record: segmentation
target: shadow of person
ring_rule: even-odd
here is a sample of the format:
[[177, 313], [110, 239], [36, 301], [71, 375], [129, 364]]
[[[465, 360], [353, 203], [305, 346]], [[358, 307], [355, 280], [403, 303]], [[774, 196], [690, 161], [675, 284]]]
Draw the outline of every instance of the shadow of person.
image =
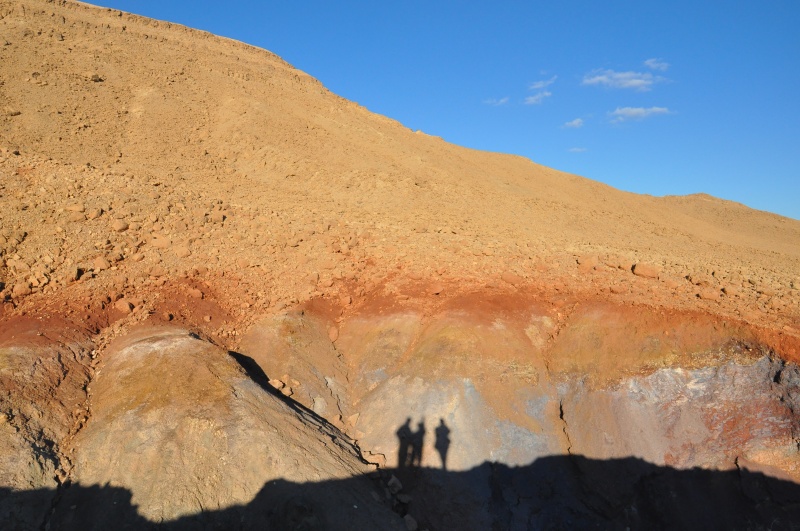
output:
[[440, 423], [435, 430], [435, 448], [440, 456], [443, 470], [447, 470], [447, 453], [451, 444], [450, 437], [451, 431], [445, 423], [443, 418], [440, 418]]
[[409, 416], [402, 426], [398, 429], [396, 433], [399, 442], [398, 457], [398, 461], [397, 468], [405, 468], [411, 464], [410, 446], [413, 447], [412, 442], [413, 444], [412, 438], [414, 435], [410, 427], [411, 419]]
[[426, 431], [423, 418], [417, 425], [417, 431], [413, 433], [411, 448], [410, 466], [420, 467], [422, 459], [424, 439]]

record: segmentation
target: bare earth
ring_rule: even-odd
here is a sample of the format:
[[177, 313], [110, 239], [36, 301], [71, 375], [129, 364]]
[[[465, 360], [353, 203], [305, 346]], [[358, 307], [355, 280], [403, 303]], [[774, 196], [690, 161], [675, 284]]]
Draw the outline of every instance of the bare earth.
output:
[[[451, 469], [472, 471], [488, 460], [523, 466], [539, 456], [581, 454], [598, 460], [636, 456], [659, 466], [729, 469], [745, 466], [800, 482], [798, 415], [790, 404], [799, 381], [781, 380], [781, 368], [800, 361], [800, 222], [705, 195], [657, 198], [625, 192], [518, 157], [461, 148], [371, 112], [326, 90], [322, 84], [269, 52], [188, 28], [70, 1], [0, 0], [0, 377], [6, 441], [0, 448], [0, 487], [22, 491], [53, 489], [68, 500], [64, 485], [111, 485], [130, 490], [140, 518], [163, 523], [207, 509], [250, 503], [269, 477], [299, 482], [350, 477], [395, 464], [397, 427], [409, 416], [428, 418], [430, 435], [441, 416], [454, 434]], [[407, 500], [392, 490], [386, 517], [376, 505], [362, 525], [412, 529], [406, 514], [433, 530], [449, 521], [419, 499]], [[284, 462], [255, 465], [256, 455], [233, 453], [232, 447], [250, 448], [273, 425], [285, 431], [280, 454], [327, 455], [303, 474]], [[197, 466], [175, 489], [158, 489], [180, 475], [165, 447], [185, 450], [181, 463], [242, 457], [230, 466], [258, 471], [233, 482], [222, 468]], [[651, 412], [622, 408], [623, 383], [636, 380], [657, 395]], [[699, 385], [707, 386], [697, 412], [667, 419], [663, 404], [677, 404]], [[275, 396], [248, 381], [226, 351], [241, 353], [257, 365]], [[207, 432], [183, 417], [222, 426], [226, 443], [195, 443]], [[158, 432], [126, 447], [130, 431], [170, 424], [152, 411], [173, 419], [169, 434]], [[311, 521], [325, 529], [347, 524], [353, 515], [327, 513], [329, 520]], [[84, 525], [52, 504], [52, 519], [67, 527]], [[370, 503], [369, 485], [359, 483], [346, 491]], [[746, 402], [751, 424], [730, 424]], [[650, 425], [647, 444], [626, 426]], [[439, 466], [430, 441], [422, 466]], [[473, 522], [490, 525], [500, 517], [488, 510]], [[300, 404], [302, 415], [278, 400], [278, 395]], [[207, 365], [207, 371], [182, 381], [180, 375]], [[236, 391], [236, 406], [214, 377]], [[154, 343], [187, 357], [164, 357]], [[668, 385], [659, 371], [678, 371]], [[324, 441], [342, 440], [332, 455]], [[289, 526], [293, 511], [274, 526]]]

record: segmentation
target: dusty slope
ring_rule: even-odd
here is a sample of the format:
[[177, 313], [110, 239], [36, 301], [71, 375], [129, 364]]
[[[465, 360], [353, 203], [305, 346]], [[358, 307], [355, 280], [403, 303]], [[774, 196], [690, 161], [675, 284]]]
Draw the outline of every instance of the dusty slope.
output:
[[[659, 199], [620, 192], [599, 183], [539, 166], [523, 158], [465, 150], [408, 129], [327, 92], [318, 82], [265, 51], [181, 27], [72, 3], [4, 2], [2, 25], [0, 108], [4, 111], [0, 127], [5, 211], [3, 225], [6, 254], [35, 266], [45, 252], [91, 269], [97, 244], [109, 239], [124, 260], [116, 267], [136, 273], [161, 261], [175, 274], [200, 264], [216, 269], [244, 269], [241, 274], [282, 283], [263, 297], [286, 300], [307, 298], [308, 275], [330, 271], [347, 275], [354, 264], [360, 280], [378, 282], [400, 266], [409, 272], [479, 285], [508, 270], [532, 282], [548, 271], [572, 284], [576, 257], [588, 253], [613, 266], [643, 260], [659, 266], [666, 281], [652, 285], [669, 297], [669, 304], [695, 303], [696, 290], [685, 284], [684, 277], [709, 275], [712, 300], [723, 286], [738, 294], [748, 311], [779, 310], [782, 316], [797, 314], [800, 249], [800, 222], [706, 197]], [[621, 270], [615, 278], [603, 279], [604, 286], [629, 280], [630, 271]], [[13, 261], [3, 280], [11, 287], [19, 278]], [[112, 230], [114, 218], [121, 218], [130, 228], [118, 234]], [[131, 256], [144, 254], [143, 264], [130, 264]], [[25, 232], [28, 244], [12, 245]], [[217, 216], [227, 218], [223, 224], [208, 223]], [[91, 221], [80, 220], [80, 206]]]
[[[800, 480], [797, 362], [800, 358], [800, 222], [706, 196], [653, 198], [624, 192], [517, 157], [468, 150], [407, 128], [328, 92], [320, 83], [263, 50], [190, 29], [73, 2], [0, 1], [0, 373], [4, 402], [0, 488], [60, 490], [43, 500], [66, 523], [61, 500], [80, 493], [65, 486], [110, 482], [130, 493], [141, 517], [169, 520], [210, 505], [219, 508], [249, 503], [261, 485], [279, 476], [299, 482], [361, 474], [364, 459], [393, 467], [399, 459], [395, 432], [408, 416], [428, 427], [422, 465], [439, 465], [432, 434], [442, 418], [452, 430], [451, 468], [475, 471], [476, 486], [465, 499], [497, 487], [481, 462], [523, 466], [552, 454], [580, 453], [600, 459], [636, 456], [658, 465], [740, 470], [746, 462], [776, 478]], [[109, 386], [109, 373], [136, 374], [114, 341], [141, 322], [186, 328], [224, 348], [195, 341], [166, 361], [153, 351], [155, 370], [127, 386]], [[295, 434], [277, 440], [272, 458], [305, 441], [321, 460], [287, 473], [266, 459], [241, 490], [234, 472], [244, 465], [231, 449], [266, 428], [258, 424], [259, 414]], [[137, 402], [193, 368], [212, 393], [171, 404], [146, 418]], [[406, 477], [406, 497], [386, 496], [396, 512], [413, 514], [432, 529], [445, 518], [429, 500], [443, 494], [420, 479]], [[152, 433], [135, 452], [125, 445], [127, 424], [188, 415], [184, 427]], [[194, 452], [199, 423], [253, 428], [227, 434], [233, 446]], [[231, 349], [252, 377], [269, 383], [299, 409], [291, 412], [245, 380], [224, 350]], [[342, 518], [336, 509], [369, 491], [359, 482], [339, 498], [327, 494], [324, 516]], [[171, 490], [162, 488], [177, 462], [198, 465]], [[341, 438], [347, 450], [320, 445], [314, 428]], [[503, 510], [475, 502], [483, 522], [497, 521]], [[237, 465], [216, 469], [221, 458]], [[109, 473], [106, 462], [126, 465]], [[309, 417], [327, 423], [310, 429]]]

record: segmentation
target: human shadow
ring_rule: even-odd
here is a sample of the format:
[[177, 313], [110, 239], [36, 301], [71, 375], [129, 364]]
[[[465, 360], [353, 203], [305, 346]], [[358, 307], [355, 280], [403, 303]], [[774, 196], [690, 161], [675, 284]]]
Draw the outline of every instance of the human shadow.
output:
[[420, 529], [509, 530], [546, 529], [800, 529], [800, 485], [743, 468], [726, 471], [694, 469], [684, 470], [655, 465], [636, 458], [598, 460], [576, 455], [542, 457], [525, 466], [512, 466], [488, 461], [468, 470], [457, 471], [420, 467], [417, 484], [389, 491], [387, 486], [398, 469], [384, 469], [367, 476], [317, 482], [297, 483], [281, 479], [268, 481], [249, 503], [200, 512], [164, 522], [153, 522], [142, 516], [129, 491], [119, 487], [75, 484], [61, 489], [12, 490], [0, 487], [0, 529], [45, 530], [141, 529], [174, 530], [195, 529], [339, 530], [360, 529], [406, 530], [405, 515], [413, 517]]
[[411, 417], [408, 417], [404, 423], [400, 426], [396, 432], [398, 440], [398, 462], [397, 466], [399, 469], [408, 468], [416, 468], [420, 467], [422, 463], [426, 431], [424, 417], [418, 422], [416, 431], [411, 429]]
[[413, 433], [411, 429], [411, 419], [409, 416], [404, 423], [398, 429], [396, 433], [398, 440], [398, 457], [397, 468], [404, 468], [411, 465], [411, 454], [410, 450], [412, 443]]
[[416, 431], [412, 434], [412, 438], [410, 462], [412, 467], [420, 467], [422, 463], [426, 430], [424, 420], [424, 418], [418, 422]]
[[442, 418], [440, 418], [440, 422], [435, 431], [435, 448], [439, 454], [443, 470], [447, 470], [447, 454], [451, 444], [450, 435], [451, 431]]

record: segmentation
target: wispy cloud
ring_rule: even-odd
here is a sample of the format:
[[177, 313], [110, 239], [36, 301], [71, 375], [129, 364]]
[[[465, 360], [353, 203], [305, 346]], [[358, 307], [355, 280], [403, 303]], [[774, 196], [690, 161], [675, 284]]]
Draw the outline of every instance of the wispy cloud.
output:
[[564, 128], [579, 128], [583, 127], [584, 123], [584, 121], [580, 118], [576, 118], [576, 119], [569, 121], [564, 124], [563, 125]]
[[487, 99], [483, 101], [484, 104], [492, 106], [501, 106], [507, 104], [509, 101], [509, 97], [507, 96], [499, 99], [493, 98]]
[[537, 81], [531, 84], [529, 88], [532, 90], [540, 90], [545, 88], [551, 85], [556, 81], [558, 76], [554, 74], [550, 79]]
[[638, 107], [619, 107], [614, 111], [609, 113], [612, 123], [618, 123], [630, 120], [640, 120], [655, 115], [670, 114], [671, 112], [667, 107], [652, 107], [648, 108]]
[[569, 152], [574, 153], [582, 153], [587, 151], [587, 148], [578, 147], [575, 147], [568, 149]]
[[525, 98], [524, 103], [527, 105], [532, 105], [541, 104], [544, 100], [552, 95], [552, 93], [548, 91], [541, 91], [541, 92]]
[[666, 71], [670, 66], [670, 64], [666, 62], [659, 58], [651, 58], [644, 61], [644, 65], [651, 69], [661, 71]]
[[622, 72], [606, 69], [597, 69], [585, 75], [582, 81], [582, 85], [593, 85], [604, 86], [612, 88], [631, 89], [638, 91], [649, 91], [654, 84], [664, 79], [647, 72], [636, 72], [632, 71]]

